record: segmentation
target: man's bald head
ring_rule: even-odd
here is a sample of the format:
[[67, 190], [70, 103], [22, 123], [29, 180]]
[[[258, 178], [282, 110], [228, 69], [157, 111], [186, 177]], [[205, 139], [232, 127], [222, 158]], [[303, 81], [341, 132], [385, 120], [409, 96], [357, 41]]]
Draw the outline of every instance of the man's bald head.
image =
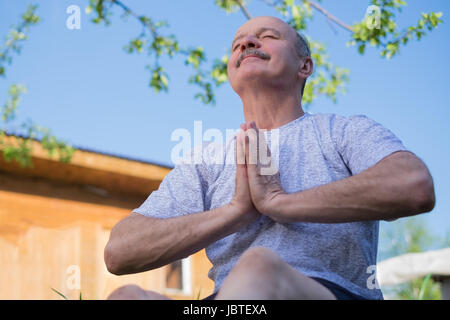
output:
[[[302, 65], [306, 62], [299, 58], [310, 57], [311, 54], [308, 42], [305, 37], [300, 34], [288, 24], [279, 18], [267, 16], [251, 18], [239, 28], [232, 43], [232, 49], [228, 71], [229, 78], [233, 89], [240, 91], [251, 81], [268, 81], [274, 85], [280, 85], [284, 82], [283, 86], [291, 86], [293, 82], [301, 79], [299, 88], [303, 94], [305, 82], [305, 77], [300, 75]], [[261, 59], [246, 59], [253, 56]], [[245, 63], [245, 67], [241, 68], [241, 63]]]

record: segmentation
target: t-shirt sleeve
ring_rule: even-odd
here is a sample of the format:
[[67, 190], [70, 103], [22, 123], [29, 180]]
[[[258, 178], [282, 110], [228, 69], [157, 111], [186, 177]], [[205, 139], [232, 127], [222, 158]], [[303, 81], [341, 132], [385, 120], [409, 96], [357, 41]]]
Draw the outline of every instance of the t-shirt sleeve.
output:
[[149, 217], [162, 218], [169, 218], [205, 211], [204, 200], [205, 189], [207, 188], [201, 165], [184, 162], [177, 165], [165, 176], [158, 189], [152, 192], [139, 208], [137, 208], [132, 211]]
[[343, 160], [354, 176], [371, 167], [387, 156], [397, 151], [407, 150], [400, 139], [394, 135], [391, 131], [383, 126], [379, 123], [363, 115], [356, 115], [348, 117], [340, 117], [336, 121], [334, 128], [335, 134], [335, 140], [337, 144], [337, 148]]

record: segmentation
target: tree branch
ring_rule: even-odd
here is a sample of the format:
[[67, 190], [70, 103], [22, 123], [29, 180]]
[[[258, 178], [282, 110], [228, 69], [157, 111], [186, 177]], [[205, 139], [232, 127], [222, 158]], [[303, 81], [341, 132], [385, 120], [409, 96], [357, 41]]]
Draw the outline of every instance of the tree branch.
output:
[[[351, 32], [355, 32], [354, 31], [352, 27], [346, 24], [331, 14], [318, 4], [310, 0], [301, 0], [306, 3], [318, 11], [326, 16], [328, 20], [327, 21], [331, 20], [343, 28]], [[268, 5], [274, 7], [280, 3], [280, 0], [272, 0], [274, 1], [268, 0], [262, 0]]]
[[253, 18], [251, 16], [250, 14], [243, 4], [242, 5], [242, 1], [238, 0], [233, 0], [237, 3], [244, 14], [249, 20]]
[[155, 27], [145, 19], [140, 19], [143, 17], [141, 16], [140, 16], [134, 12], [128, 7], [118, 0], [110, 0], [112, 3], [117, 5], [123, 9], [126, 13], [131, 15], [137, 19], [146, 27], [151, 31], [154, 37], [158, 36], [157, 35], [157, 33]]
[[333, 31], [335, 35], [339, 33], [338, 32], [331, 22], [330, 23], [330, 19], [328, 17], [327, 20], [326, 20], [329, 26]]
[[326, 16], [328, 19], [333, 21], [340, 26], [345, 29], [346, 29], [351, 32], [354, 32], [353, 28], [332, 15], [322, 7], [318, 4], [312, 1], [308, 0], [302, 0], [307, 3], [314, 8]]

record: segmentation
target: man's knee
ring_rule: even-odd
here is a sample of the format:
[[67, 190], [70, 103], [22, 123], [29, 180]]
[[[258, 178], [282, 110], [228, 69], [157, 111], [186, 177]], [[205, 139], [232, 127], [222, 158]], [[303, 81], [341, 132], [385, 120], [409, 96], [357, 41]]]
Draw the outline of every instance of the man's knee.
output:
[[156, 292], [143, 290], [143, 289], [136, 285], [126, 285], [121, 287], [120, 287], [113, 291], [107, 298], [109, 300], [159, 300], [170, 299]]
[[109, 295], [107, 299], [110, 300], [133, 300], [140, 299], [144, 296], [144, 292], [139, 286], [135, 285], [125, 285], [116, 289]]
[[269, 249], [262, 247], [253, 247], [244, 252], [225, 280], [223, 287], [219, 292], [219, 299], [234, 297], [248, 299], [248, 297], [263, 299], [334, 299], [333, 294], [323, 286], [297, 270], [281, 259], [277, 253]]
[[251, 274], [253, 273], [257, 276], [262, 276], [269, 277], [277, 274], [280, 269], [283, 262], [277, 253], [267, 248], [263, 247], [252, 247], [245, 251], [239, 259], [235, 266], [235, 268], [242, 272], [247, 272]]
[[247, 299], [250, 297], [260, 299], [278, 299], [283, 283], [283, 273], [284, 263], [277, 253], [269, 249], [262, 247], [252, 247], [243, 253], [225, 280], [221, 289], [219, 290], [218, 299], [228, 298]]

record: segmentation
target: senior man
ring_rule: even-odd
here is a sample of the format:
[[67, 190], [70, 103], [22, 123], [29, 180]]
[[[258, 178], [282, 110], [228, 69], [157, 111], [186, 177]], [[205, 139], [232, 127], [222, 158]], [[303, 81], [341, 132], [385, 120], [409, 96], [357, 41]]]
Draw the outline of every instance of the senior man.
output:
[[[232, 43], [228, 72], [230, 84], [242, 100], [245, 123], [241, 125], [241, 131], [225, 144], [225, 157], [233, 157], [237, 161], [211, 164], [206, 161], [199, 163], [186, 162], [177, 164], [145, 202], [114, 227], [105, 250], [105, 261], [109, 271], [117, 275], [151, 270], [188, 256], [204, 248], [213, 266], [208, 275], [215, 283], [214, 293], [207, 299], [383, 299], [382, 293], [371, 279], [376, 262], [379, 222], [431, 211], [435, 201], [433, 181], [424, 163], [412, 153], [406, 150], [402, 143], [393, 133], [376, 122], [363, 115], [346, 117], [333, 114], [312, 114], [303, 112], [301, 101], [306, 80], [314, 70], [307, 41], [286, 23], [274, 17], [258, 17], [250, 20], [240, 27]], [[111, 292], [110, 299], [169, 299], [158, 293], [129, 285]], [[267, 151], [275, 172], [262, 174], [262, 163], [251, 161], [251, 143], [256, 143], [260, 151]], [[267, 148], [275, 130], [278, 134], [277, 148]], [[261, 134], [262, 129], [267, 130], [266, 135]]]

